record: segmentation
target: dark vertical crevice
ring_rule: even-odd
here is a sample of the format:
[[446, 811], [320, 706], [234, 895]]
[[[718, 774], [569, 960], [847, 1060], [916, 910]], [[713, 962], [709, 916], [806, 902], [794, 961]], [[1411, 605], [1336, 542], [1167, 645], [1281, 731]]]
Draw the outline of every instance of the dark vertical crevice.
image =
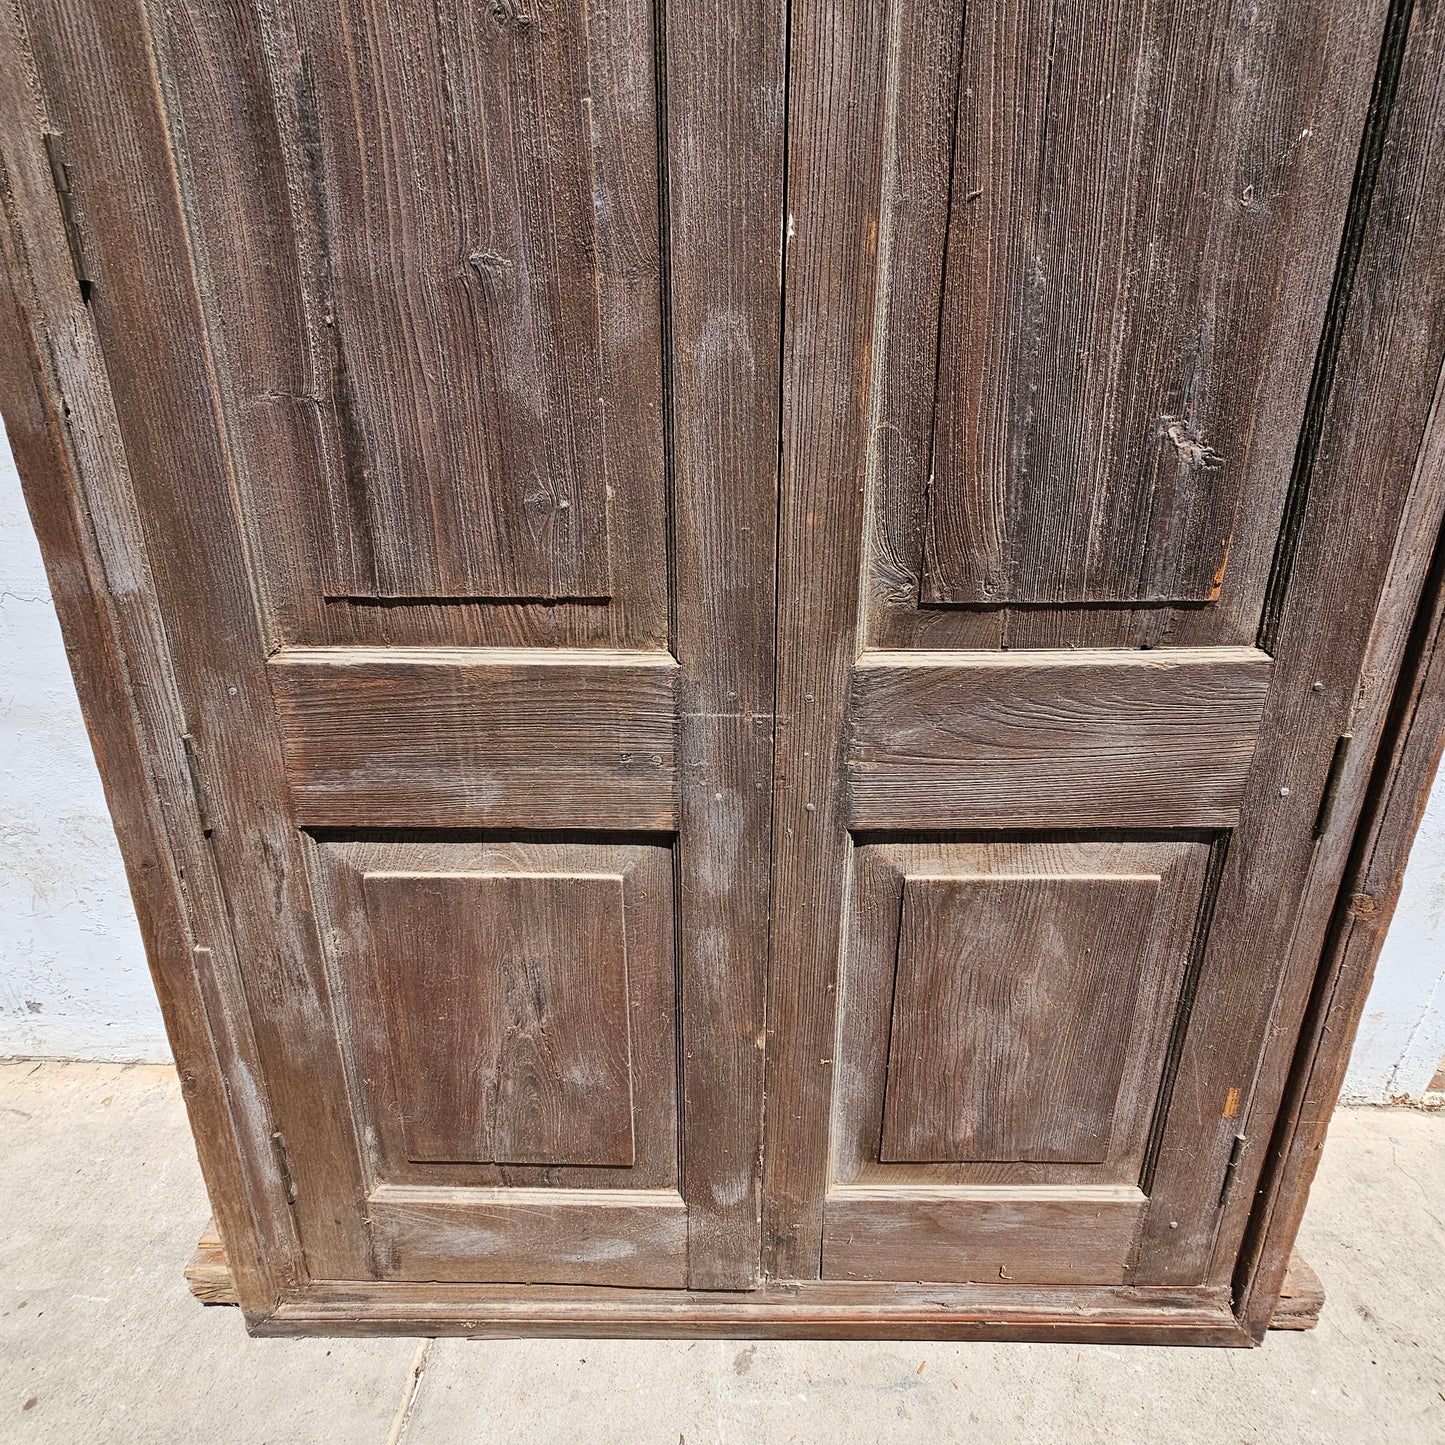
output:
[[[765, 1180], [769, 1072], [771, 1068], [771, 1050], [768, 1045], [769, 1005], [774, 963], [774, 870], [776, 855], [778, 731], [781, 610], [780, 580], [787, 409], [788, 343], [787, 280], [790, 221], [789, 186], [790, 149], [792, 0], [782, 0], [782, 76], [780, 204], [777, 235], [779, 239], [777, 375], [777, 434], [773, 560], [773, 625], [768, 838], [768, 945], [764, 971], [761, 1030], [764, 1043], [763, 1058], [764, 1080], [759, 1140], [759, 1180]], [[766, 1190], [764, 1186], [759, 1213], [761, 1274], [767, 1275]]]
[[965, 61], [965, 42], [968, 20], [968, 7], [966, 0], [961, 9], [949, 152], [949, 167], [945, 193], [943, 255], [940, 266], [935, 332], [932, 399], [929, 417], [928, 458], [923, 489], [922, 520], [922, 545], [915, 603], [923, 607], [923, 585], [928, 566], [929, 519], [933, 502], [933, 484], [938, 426], [939, 385], [941, 371], [941, 356], [944, 337], [944, 309], [947, 293], [948, 264], [952, 227], [959, 126], [959, 111], [963, 97], [963, 73]]
[[658, 254], [658, 275], [660, 322], [663, 485], [664, 489], [666, 590], [668, 602], [668, 648], [676, 658], [678, 647], [676, 528], [674, 330], [672, 315], [671, 195], [669, 153], [666, 12], [666, 0], [654, 0], [654, 97], [657, 156]]
[[1334, 276], [1289, 483], [1257, 637], [1259, 649], [1274, 655], [1307, 506], [1311, 482], [1331, 397], [1334, 379], [1368, 224], [1380, 164], [1398, 84], [1415, 0], [1391, 0], [1366, 117]]
[[1224, 833], [1214, 842], [1208, 863], [1199, 910], [1196, 919], [1174, 1022], [1170, 1036], [1140, 1177], [1140, 1188], [1147, 1195], [1151, 1194], [1180, 1064], [1198, 989], [1221, 879], [1229, 848], [1230, 834]]

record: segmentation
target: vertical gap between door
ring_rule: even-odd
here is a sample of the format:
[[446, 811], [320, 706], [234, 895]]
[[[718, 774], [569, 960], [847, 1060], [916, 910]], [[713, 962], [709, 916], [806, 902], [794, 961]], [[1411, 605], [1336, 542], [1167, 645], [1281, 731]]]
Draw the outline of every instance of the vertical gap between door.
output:
[[758, 1173], [760, 1184], [758, 1221], [759, 1243], [759, 1273], [765, 1283], [768, 1255], [765, 1235], [767, 1210], [766, 1201], [768, 1108], [772, 1063], [769, 1010], [774, 976], [775, 878], [776, 852], [780, 634], [780, 591], [781, 539], [788, 363], [787, 274], [790, 222], [789, 185], [792, 11], [791, 0], [782, 0], [783, 48], [782, 160], [780, 182], [778, 304], [778, 336], [777, 431], [773, 568], [774, 626], [773, 630], [768, 845], [768, 941], [764, 972], [762, 1008], [763, 1082], [759, 1140]]

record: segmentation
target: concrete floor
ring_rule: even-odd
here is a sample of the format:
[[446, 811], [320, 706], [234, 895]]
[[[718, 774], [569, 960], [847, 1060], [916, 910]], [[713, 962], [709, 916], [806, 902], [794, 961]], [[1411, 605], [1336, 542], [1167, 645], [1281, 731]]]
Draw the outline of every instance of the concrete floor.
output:
[[0, 1441], [84, 1442], [399, 1445], [548, 1441], [653, 1445], [746, 1445], [750, 1442], [1135, 1442], [1445, 1442], [1445, 1114], [1367, 1110], [1338, 1115], [1301, 1243], [1329, 1292], [1322, 1324], [1312, 1333], [1274, 1333], [1257, 1352], [1056, 1346], [854, 1343], [249, 1340], [235, 1309], [201, 1307], [187, 1293], [180, 1272], [209, 1213], [173, 1072], [163, 1067], [0, 1063]]

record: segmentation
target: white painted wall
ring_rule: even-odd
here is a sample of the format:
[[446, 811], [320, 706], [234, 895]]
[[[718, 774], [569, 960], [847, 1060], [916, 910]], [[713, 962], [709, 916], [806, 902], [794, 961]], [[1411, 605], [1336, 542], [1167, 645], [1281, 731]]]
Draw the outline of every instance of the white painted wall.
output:
[[0, 1055], [165, 1061], [170, 1057], [112, 827], [84, 726], [38, 550], [7, 443], [0, 436]]
[[1343, 1098], [1350, 1102], [1421, 1101], [1445, 1054], [1445, 770], [1443, 766], [1436, 778], [1422, 824], [1412, 848], [1400, 900], [1381, 955], [1344, 1086]]
[[[38, 552], [7, 445], [0, 437], [0, 1055], [166, 1061], [169, 1057], [112, 829], [82, 721]], [[1362, 1102], [1421, 1096], [1445, 1050], [1445, 785], [1437, 785], [1411, 861], [1403, 896], [1379, 968], [1347, 1084], [1347, 1096]]]

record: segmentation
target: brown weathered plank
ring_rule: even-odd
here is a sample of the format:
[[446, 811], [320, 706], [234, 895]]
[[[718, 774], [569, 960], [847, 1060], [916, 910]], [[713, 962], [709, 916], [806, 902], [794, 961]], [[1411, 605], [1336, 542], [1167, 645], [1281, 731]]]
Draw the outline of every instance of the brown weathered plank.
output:
[[858, 828], [1009, 826], [1181, 827], [1226, 826], [1236, 821], [1269, 685], [1270, 659], [1258, 650], [1229, 648], [1141, 653], [1116, 651], [987, 654], [865, 653], [852, 678], [848, 763], [849, 821]]
[[676, 1192], [608, 1190], [562, 1192], [554, 1189], [448, 1190], [382, 1185], [374, 1190], [366, 1203], [387, 1279], [430, 1281], [489, 1281], [518, 1284], [555, 1283], [641, 1287], [681, 1287], [687, 1278], [688, 1208]]
[[899, 74], [887, 61], [888, 17], [924, 53], [937, 25], [916, 6], [917, 29], [908, 26], [902, 10], [846, 3], [794, 3], [790, 8], [784, 384], [778, 536], [777, 659], [772, 941], [769, 974], [765, 1236], [767, 1272], [782, 1279], [818, 1277], [828, 1150], [832, 1048], [845, 874], [850, 844], [837, 770], [844, 751], [844, 719], [852, 665], [860, 650], [855, 632], [864, 517], [865, 459], [869, 444], [867, 341], [874, 314], [875, 263], [885, 239], [877, 224], [877, 199], [885, 170], [880, 137], [886, 129], [884, 102], [900, 105]]
[[1134, 1186], [871, 1190], [854, 1186], [833, 1191], [825, 1200], [822, 1273], [828, 1279], [976, 1283], [1117, 1284], [1125, 1280], [1129, 1258], [1148, 1200]]
[[1118, 1097], [1160, 899], [1159, 876], [957, 877], [916, 875], [904, 881], [880, 1152], [882, 1162], [1100, 1162], [1108, 1156]]
[[280, 719], [286, 771], [300, 822], [317, 827], [541, 827], [668, 828], [676, 825], [676, 665], [669, 655], [556, 650], [415, 652], [395, 649], [302, 649], [281, 651], [267, 664]]
[[[1212, 174], [1204, 145], [1149, 190], [1139, 176], [1197, 137], [1195, 115], [1167, 130], [1151, 115], [1133, 136], [1113, 129], [1137, 90], [1167, 111], [1173, 101], [1153, 89], [1155, 67], [1178, 69], [1183, 93], [1220, 61], [1213, 36], [1198, 55], [1175, 49], [1179, 36], [1207, 16], [1197, 7], [1112, 5], [1085, 12], [1033, 3], [995, 8], [962, 24], [961, 8], [889, 16], [889, 83], [848, 112], [851, 163], [881, 147], [880, 192], [856, 186], [849, 199], [877, 229], [876, 311], [869, 328], [869, 451], [865, 482], [880, 504], [868, 522], [866, 633], [868, 647], [988, 648], [1163, 647], [1252, 643], [1271, 567], [1276, 528], [1353, 170], [1384, 4], [1278, 5], [1227, 18], [1210, 6], [1209, 22], [1230, 29], [1229, 58], [1251, 57], [1250, 83], [1225, 82], [1197, 108], [1198, 121], [1240, 160], [1237, 177]], [[987, 348], [990, 357], [939, 394], [940, 415], [989, 393], [1028, 430], [1077, 455], [1078, 464], [1053, 474], [1014, 458], [1045, 501], [1037, 517], [1015, 512], [1010, 521], [1041, 572], [1057, 574], [1064, 561], [1138, 575], [1146, 550], [1163, 559], [1211, 504], [1197, 488], [1198, 515], [1186, 524], [1098, 464], [1099, 430], [1142, 407], [1141, 447], [1172, 447], [1161, 419], [1195, 403], [1131, 390], [1131, 376], [1114, 370], [1115, 337], [1102, 335], [1115, 302], [1134, 327], [1116, 340], [1159, 369], [1196, 367], [1196, 400], [1228, 406], [1231, 458], [1202, 477], [1211, 494], [1234, 494], [1247, 458], [1253, 491], [1213, 541], [1231, 538], [1217, 601], [1209, 605], [1098, 606], [1005, 604], [921, 607], [943, 262], [950, 196], [963, 272], [949, 270], [955, 336]], [[1211, 277], [1208, 255], [1163, 252], [1141, 267], [1165, 285], [1108, 290], [1133, 242], [1114, 226], [1132, 207], [1137, 225], [1167, 234], [1175, 218], [1241, 244], [1236, 267]], [[1118, 557], [1083, 505], [1092, 484], [1099, 518], [1124, 499], [1141, 504], [1129, 555]], [[1058, 12], [1053, 73], [1064, 85], [1010, 91], [1021, 55], [1039, 56], [1051, 7]], [[1009, 481], [998, 469], [953, 488], [953, 502], [977, 524]], [[993, 223], [1036, 220], [1043, 239], [1058, 242], [1049, 264], [1033, 272], [1021, 227], [1013, 257]], [[1172, 9], [1173, 34], [1145, 36], [1146, 74], [1119, 78], [1141, 42], [1120, 16], [1145, 13], [1158, 22]], [[1044, 210], [1022, 182], [1045, 152], [1071, 161], [1072, 178], [1050, 171], [1051, 204]], [[1135, 158], [1136, 171], [1104, 174], [1080, 136], [1101, 134]], [[1206, 325], [1256, 312], [1254, 336], [1227, 344]], [[1256, 373], [1267, 352], [1261, 392], [1237, 388], [1232, 363], [1242, 350]], [[1009, 338], [1052, 331], [1065, 348], [1017, 354]], [[1083, 408], [1117, 374], [1113, 415], [1102, 418]], [[1192, 322], [1200, 331], [1172, 356], [1149, 348]], [[979, 418], [1003, 463], [1010, 460], [997, 415]], [[1025, 390], [1002, 394], [996, 382], [1010, 356]], [[1008, 305], [1022, 284], [1037, 302], [983, 318], [988, 305]], [[1231, 113], [1251, 126], [1237, 137], [1218, 130]], [[1022, 121], [1036, 147], [1006, 155], [1006, 139], [1025, 140]], [[1094, 350], [1068, 351], [1068, 332], [1091, 338]], [[1093, 66], [1098, 95], [1085, 100], [1083, 68]], [[1223, 419], [1208, 407], [1195, 418], [1211, 429]], [[1039, 531], [1053, 521], [1066, 524], [1052, 543]], [[965, 453], [979, 441], [964, 431], [954, 438]], [[851, 275], [870, 285], [871, 259]], [[961, 35], [968, 57], [961, 76], [957, 59]]]
[[[238, 490], [263, 544], [255, 553], [281, 640], [319, 643], [662, 647], [668, 642], [665, 498], [653, 7], [649, 0], [526, 14], [431, 7], [403, 21], [426, 55], [406, 47], [380, 65], [377, 48], [407, 7], [391, 5], [376, 25], [338, 31], [337, 6], [224, 7], [177, 0], [157, 8], [160, 56], [187, 142], [178, 160], [197, 224], [191, 240], [208, 285], [229, 429], [250, 464]], [[324, 596], [379, 562], [394, 586], [436, 585], [445, 566], [459, 585], [478, 586], [475, 569], [551, 572], [580, 546], [611, 575], [607, 606], [444, 599], [380, 607]], [[393, 383], [415, 403], [387, 430], [357, 411], [344, 337], [376, 400], [388, 407]], [[335, 307], [333, 258], [416, 283], [404, 294], [375, 293], [364, 275], [349, 274], [354, 315]], [[403, 78], [407, 88], [332, 134], [318, 95], [333, 104]], [[382, 533], [367, 548], [361, 525], [401, 506], [421, 535], [406, 556]], [[560, 477], [517, 471], [501, 453], [510, 441], [559, 451]], [[375, 205], [368, 214], [395, 249], [328, 219], [327, 200], [364, 212], [363, 180]], [[544, 322], [560, 318], [559, 333], [586, 364], [574, 375], [556, 374]], [[362, 343], [370, 337], [398, 362], [394, 375], [378, 378]], [[592, 487], [588, 536], [571, 523], [578, 481]], [[533, 502], [516, 535], [501, 535], [508, 505]], [[490, 328], [497, 312], [536, 302], [516, 326]], [[487, 254], [511, 263], [486, 287], [477, 268]], [[513, 256], [476, 238], [501, 227], [517, 247]], [[489, 328], [517, 366], [510, 374], [488, 350]], [[529, 69], [538, 49], [559, 61], [551, 78]], [[422, 452], [436, 470], [424, 476], [397, 467]], [[366, 68], [341, 74], [331, 63], [354, 50]], [[547, 205], [569, 197], [583, 208], [557, 217]], [[439, 526], [460, 509], [473, 514], [461, 530]], [[499, 84], [504, 74], [521, 89], [514, 107]], [[376, 323], [401, 307], [404, 320], [390, 332]], [[541, 144], [538, 153], [518, 158], [510, 142]], [[604, 517], [596, 508], [601, 482], [612, 485]], [[576, 188], [579, 148], [590, 175]], [[310, 43], [303, 59], [297, 36], [304, 22]], [[462, 405], [482, 406], [480, 427]], [[345, 584], [375, 590], [364, 575]], [[419, 424], [450, 417], [441, 431]]]
[[[1269, 1063], [1274, 1078], [1289, 1074], [1235, 1279], [1246, 1323], [1256, 1338], [1262, 1337], [1294, 1256], [1292, 1250], [1378, 960], [1398, 900], [1409, 853], [1445, 748], [1445, 562], [1439, 532], [1445, 486], [1445, 326], [1438, 293], [1416, 290], [1404, 325], [1385, 300], [1368, 309], [1355, 355], [1356, 375], [1373, 381], [1382, 366], [1400, 367], [1410, 378], [1401, 432], [1392, 426], [1395, 390], [1364, 387], [1361, 413], [1378, 442], [1397, 446], [1399, 460], [1413, 455], [1415, 482], [1400, 530], [1385, 602], [1374, 628], [1362, 675], [1372, 682], [1362, 706], [1370, 728], [1384, 727], [1378, 757], [1351, 748], [1342, 787], [1367, 794], [1353, 837], [1326, 836], [1325, 847], [1350, 848], [1351, 865], [1334, 900], [1328, 940], [1321, 958], [1301, 957], [1296, 978], [1315, 966], [1297, 1048], [1287, 1060], [1278, 1049]], [[1415, 230], [1415, 195], [1437, 202], [1445, 171], [1441, 70], [1445, 63], [1445, 7], [1435, 3], [1415, 6], [1391, 123], [1384, 224], [1370, 229], [1361, 265], [1385, 265], [1396, 275], [1445, 264], [1431, 212]], [[1423, 386], [1432, 365], [1440, 368], [1428, 410]], [[1427, 418], [1416, 452], [1408, 446], [1422, 415]], [[1346, 429], [1354, 418], [1347, 408], [1333, 420]], [[1382, 685], [1404, 662], [1393, 692]], [[1418, 611], [1412, 604], [1428, 567]]]
[[1211, 600], [1219, 595], [1237, 526], [1268, 545], [1310, 378], [1313, 339], [1326, 298], [1348, 177], [1349, 139], [1367, 93], [1366, 77], [1340, 70], [1370, 31], [1373, 6], [1273, 0], [1245, 11], [1224, 0], [1182, 6], [1175, 0], [1117, 0], [1085, 8], [1059, 0], [1019, 0], [970, 15], [964, 30], [938, 361], [938, 383], [922, 600], [961, 603]]
[[257, 1334], [416, 1334], [420, 1325], [436, 1333], [484, 1338], [525, 1333], [550, 1336], [744, 1337], [810, 1339], [949, 1339], [1246, 1346], [1251, 1341], [1230, 1314], [1228, 1292], [1220, 1289], [1135, 1289], [1126, 1287], [979, 1285], [817, 1281], [769, 1285], [747, 1293], [615, 1289], [537, 1285], [522, 1291], [504, 1286], [321, 1282], [280, 1307]]
[[387, 1017], [387, 1032], [408, 1160], [423, 1161], [631, 1166], [634, 1159], [628, 986], [623, 918], [623, 880], [620, 875], [372, 872], [362, 879], [375, 966]]
[[679, 808], [679, 996], [683, 1039], [684, 1195], [689, 1203], [689, 1283], [694, 1289], [750, 1287], [759, 1277], [764, 996], [769, 914], [769, 859], [772, 800], [774, 626], [786, 8], [779, 0], [760, 0], [741, 9], [722, 0], [675, 0], [664, 8], [668, 254], [671, 310], [672, 452], [676, 527], [674, 643], [680, 667]]
[[302, 1236], [305, 1265], [332, 1277], [366, 1277], [367, 1243], [335, 1199], [363, 1197], [360, 1163], [295, 824], [283, 779], [279, 733], [265, 672], [266, 632], [252, 578], [245, 569], [246, 541], [233, 503], [236, 457], [219, 413], [201, 291], [157, 84], [146, 18], [138, 5], [69, 0], [25, 13], [47, 112], [63, 139], [94, 281], [88, 309], [103, 356], [126, 465], [115, 506], [139, 521], [141, 550], [118, 553], [106, 579], [112, 592], [153, 590], [164, 625], [167, 668], [144, 705], [173, 730], [170, 742], [184, 777], [180, 735], [189, 736], [200, 787], [208, 797], [208, 847], [189, 784], [167, 791], [167, 801], [213, 859], [220, 878], [221, 905], [195, 933], [194, 966], [202, 988], [226, 1000], [216, 1023], [218, 1053], [256, 1049], [259, 1067], [249, 1074], [228, 1067], [232, 1097], [269, 1153], [273, 1131], [286, 1138], [296, 1186], [291, 1210], [274, 1156], [257, 1181], [257, 1197]]
[[[650, 83], [624, 111], [606, 101], [614, 73], [648, 72], [653, 33], [646, 7], [584, 8], [367, 5], [342, 2], [291, 6], [299, 67], [288, 80], [290, 167], [304, 183], [313, 263], [305, 306], [310, 336], [290, 341], [330, 360], [328, 591], [342, 595], [413, 597], [606, 597], [610, 590], [606, 527], [607, 446], [603, 423], [601, 306], [620, 262], [657, 276], [657, 237], [639, 257], [620, 255], [599, 232], [615, 214], [624, 226], [654, 207], [656, 128]], [[634, 357], [657, 389], [660, 344], [654, 312], [650, 358]], [[591, 90], [600, 82], [606, 123], [593, 131]]]

